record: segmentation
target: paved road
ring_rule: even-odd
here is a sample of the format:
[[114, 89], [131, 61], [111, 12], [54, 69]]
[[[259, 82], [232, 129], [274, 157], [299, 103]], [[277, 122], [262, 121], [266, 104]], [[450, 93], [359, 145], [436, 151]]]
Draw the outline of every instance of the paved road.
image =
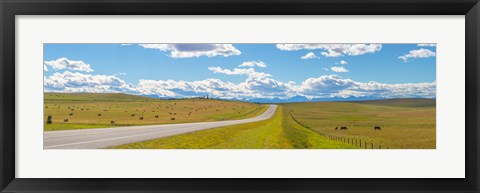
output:
[[262, 114], [256, 117], [247, 119], [224, 121], [175, 124], [154, 125], [146, 126], [135, 126], [111, 128], [88, 129], [59, 131], [52, 131], [44, 132], [44, 149], [93, 149], [104, 148], [119, 145], [142, 141], [176, 135], [201, 130], [231, 125], [240, 124], [265, 120], [271, 118], [276, 110], [277, 105], [270, 105], [270, 107]]

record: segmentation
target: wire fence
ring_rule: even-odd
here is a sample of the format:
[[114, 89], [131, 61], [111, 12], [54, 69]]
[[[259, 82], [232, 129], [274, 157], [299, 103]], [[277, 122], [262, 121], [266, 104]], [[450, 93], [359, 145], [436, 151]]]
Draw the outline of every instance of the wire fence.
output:
[[[359, 148], [366, 149], [389, 149], [389, 147], [383, 146], [383, 147], [379, 144], [375, 144], [372, 142], [368, 142], [365, 140], [360, 139], [352, 137], [341, 136], [331, 135], [333, 134], [320, 133], [316, 132], [319, 134], [324, 137], [328, 138], [332, 140], [349, 144]], [[292, 119], [300, 125], [306, 128], [310, 129], [310, 127], [309, 126], [304, 124], [297, 120], [293, 114], [292, 115], [293, 110], [290, 110], [289, 113]]]
[[390, 149], [390, 148], [386, 146], [382, 146], [379, 144], [375, 144], [371, 142], [368, 142], [365, 140], [362, 141], [362, 139], [348, 137], [342, 136], [330, 135], [332, 134], [319, 133], [320, 135], [330, 139], [331, 140], [337, 141], [349, 144], [359, 148], [366, 149]]

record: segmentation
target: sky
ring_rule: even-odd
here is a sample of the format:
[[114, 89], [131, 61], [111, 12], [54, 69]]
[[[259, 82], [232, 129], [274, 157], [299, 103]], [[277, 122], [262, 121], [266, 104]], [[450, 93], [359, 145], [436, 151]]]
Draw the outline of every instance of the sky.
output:
[[205, 96], [227, 99], [270, 99], [275, 98], [286, 99], [297, 96], [303, 96], [310, 99], [321, 98], [371, 97], [380, 98], [434, 98], [436, 94], [436, 44], [431, 44], [44, 44], [44, 92], [89, 93], [123, 93], [139, 95], [154, 95], [160, 97], [175, 98]]

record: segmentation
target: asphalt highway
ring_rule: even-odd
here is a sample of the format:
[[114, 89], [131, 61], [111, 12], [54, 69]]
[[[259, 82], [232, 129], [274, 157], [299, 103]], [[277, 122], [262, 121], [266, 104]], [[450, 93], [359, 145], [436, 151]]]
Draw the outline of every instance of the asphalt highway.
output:
[[44, 149], [94, 149], [105, 148], [125, 144], [160, 138], [196, 131], [226, 126], [253, 122], [265, 120], [271, 118], [275, 113], [277, 106], [275, 105], [270, 105], [268, 109], [262, 114], [257, 117], [239, 120], [208, 122], [185, 123], [179, 124], [167, 124], [159, 125], [137, 126], [122, 127], [110, 128], [86, 129], [78, 130], [50, 131], [44, 132]]

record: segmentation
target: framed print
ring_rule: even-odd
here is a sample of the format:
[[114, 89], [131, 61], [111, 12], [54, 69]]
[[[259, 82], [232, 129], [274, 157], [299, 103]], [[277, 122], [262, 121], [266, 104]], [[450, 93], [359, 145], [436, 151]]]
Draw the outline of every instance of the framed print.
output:
[[19, 1], [1, 1], [1, 120], [1, 192], [279, 192], [478, 192], [478, 89], [479, 5], [477, 0], [461, 1], [446, 0], [420, 1], [254, 1], [98, 1]]

